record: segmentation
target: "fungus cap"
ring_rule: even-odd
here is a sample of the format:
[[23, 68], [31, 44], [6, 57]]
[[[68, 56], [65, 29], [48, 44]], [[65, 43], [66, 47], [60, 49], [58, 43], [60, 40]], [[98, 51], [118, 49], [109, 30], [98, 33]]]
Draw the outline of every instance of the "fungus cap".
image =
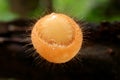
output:
[[81, 29], [75, 21], [71, 18], [66, 15], [57, 13], [52, 13], [50, 14], [45, 16], [38, 20], [34, 26], [32, 30], [31, 37], [32, 43], [38, 54], [45, 59], [50, 62], [55, 63], [63, 63], [67, 62], [73, 58], [77, 54], [81, 47], [82, 43], [83, 37]]

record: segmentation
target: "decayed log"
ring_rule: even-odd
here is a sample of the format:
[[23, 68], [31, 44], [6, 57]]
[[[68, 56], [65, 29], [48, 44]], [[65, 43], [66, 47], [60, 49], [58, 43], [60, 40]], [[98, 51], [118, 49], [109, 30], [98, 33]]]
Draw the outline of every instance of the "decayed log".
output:
[[[43, 62], [38, 65], [36, 65], [35, 61], [34, 61], [36, 57], [30, 56], [28, 57], [25, 52], [25, 50], [27, 50], [33, 46], [31, 45], [25, 48], [24, 46], [29, 43], [30, 43], [30, 38], [23, 34], [25, 34], [29, 35], [30, 31], [28, 30], [34, 25], [35, 21], [36, 20], [19, 20], [15, 21], [6, 23], [0, 23], [0, 77], [11, 77], [23, 80], [47, 80], [45, 79], [52, 80], [74, 80], [78, 79], [85, 80], [103, 80], [107, 79], [112, 80], [119, 80], [120, 78], [120, 22], [111, 22], [113, 23], [107, 22], [101, 22], [100, 24], [90, 23], [85, 23], [87, 24], [82, 23], [83, 27], [84, 37], [84, 42], [82, 48], [78, 54], [79, 54], [76, 58], [67, 63], [63, 64], [53, 64], [45, 63]], [[77, 22], [80, 24], [81, 26], [81, 22]]]

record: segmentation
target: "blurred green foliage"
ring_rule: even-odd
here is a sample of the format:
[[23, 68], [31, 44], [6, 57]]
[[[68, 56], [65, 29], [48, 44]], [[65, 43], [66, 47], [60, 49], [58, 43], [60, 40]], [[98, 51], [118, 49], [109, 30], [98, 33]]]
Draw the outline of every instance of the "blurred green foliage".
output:
[[17, 18], [17, 14], [12, 13], [10, 10], [8, 0], [0, 0], [0, 21], [9, 21], [14, 19]]
[[[48, 1], [52, 1], [52, 5], [53, 9], [54, 12], [58, 12], [67, 14], [74, 18], [78, 19], [76, 20], [81, 20], [81, 19], [86, 21], [93, 22], [99, 22], [104, 20], [111, 21], [120, 20], [120, 6], [117, 7], [119, 7], [118, 9], [114, 8], [111, 7], [116, 5], [114, 4], [115, 5], [110, 4], [113, 2], [111, 1], [116, 1], [116, 2], [119, 0], [46, 0]], [[0, 0], [0, 21], [9, 21], [20, 17], [21, 16], [16, 13], [13, 13], [10, 9], [10, 7], [9, 0]], [[45, 8], [46, 4], [47, 3], [43, 0], [39, 0], [39, 3], [36, 9], [33, 10], [26, 16], [30, 18], [30, 17], [34, 18], [35, 16], [35, 18], [40, 16], [47, 10], [49, 10]], [[120, 5], [120, 3], [117, 4]], [[118, 15], [117, 13], [118, 11]]]
[[56, 12], [63, 12], [74, 17], [78, 18], [79, 19], [88, 15], [91, 10], [92, 10], [95, 5], [94, 1], [95, 3], [95, 0], [70, 0], [72, 1], [68, 0], [54, 0], [53, 3], [54, 1], [53, 5], [55, 9]]

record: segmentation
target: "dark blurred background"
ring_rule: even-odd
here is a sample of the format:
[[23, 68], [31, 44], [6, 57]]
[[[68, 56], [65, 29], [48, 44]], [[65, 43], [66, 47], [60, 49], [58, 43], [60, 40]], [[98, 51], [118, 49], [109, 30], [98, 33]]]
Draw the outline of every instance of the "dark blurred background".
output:
[[[120, 0], [0, 0], [0, 80], [120, 80]], [[51, 13], [51, 12], [62, 13], [64, 13], [70, 16], [76, 20], [80, 26], [82, 22], [82, 25], [84, 33], [84, 39], [82, 48], [78, 54], [79, 54], [76, 58], [67, 63], [63, 64], [54, 64], [47, 62], [42, 59], [37, 59], [38, 57], [34, 52], [32, 44], [28, 44], [31, 42], [29, 37], [30, 33], [31, 27], [35, 24], [36, 20], [45, 15]], [[25, 46], [26, 44], [26, 47], [22, 47]], [[41, 63], [38, 65], [36, 64]]]

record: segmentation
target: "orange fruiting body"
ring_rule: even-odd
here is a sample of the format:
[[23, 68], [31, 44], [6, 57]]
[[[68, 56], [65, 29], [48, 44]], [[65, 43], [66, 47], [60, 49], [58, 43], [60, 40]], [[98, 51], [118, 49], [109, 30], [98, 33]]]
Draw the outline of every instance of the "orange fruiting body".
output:
[[66, 15], [57, 13], [52, 13], [48, 15], [47, 15], [39, 20], [37, 22], [34, 26], [32, 30], [31, 37], [32, 43], [34, 47], [40, 56], [47, 60], [48, 61], [54, 63], [64, 63], [69, 61], [77, 54], [81, 47], [83, 39], [83, 37], [81, 29], [75, 21], [71, 18]]

